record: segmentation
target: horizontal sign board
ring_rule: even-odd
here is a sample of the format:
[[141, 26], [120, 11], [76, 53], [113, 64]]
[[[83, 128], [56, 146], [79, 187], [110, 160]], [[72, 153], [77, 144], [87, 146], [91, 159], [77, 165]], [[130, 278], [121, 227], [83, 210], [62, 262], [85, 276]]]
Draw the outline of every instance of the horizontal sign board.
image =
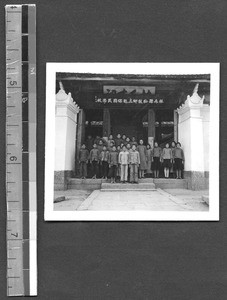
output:
[[109, 97], [99, 96], [95, 96], [95, 103], [104, 104], [124, 104], [128, 105], [132, 104], [136, 105], [151, 104], [164, 104], [164, 99], [160, 98], [161, 99], [157, 98], [133, 98], [129, 97], [125, 98]]
[[154, 95], [155, 93], [155, 87], [153, 86], [124, 86], [108, 85], [104, 86], [103, 87], [103, 93], [106, 94], [124, 94], [128, 95], [139, 94], [150, 94]]

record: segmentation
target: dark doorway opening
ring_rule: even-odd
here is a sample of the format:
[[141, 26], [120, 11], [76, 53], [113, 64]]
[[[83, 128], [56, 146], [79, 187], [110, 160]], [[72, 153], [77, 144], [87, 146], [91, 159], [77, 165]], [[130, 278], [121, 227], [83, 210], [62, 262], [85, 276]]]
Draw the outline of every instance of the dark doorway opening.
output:
[[[114, 137], [119, 133], [122, 134], [120, 135], [124, 134], [128, 137], [131, 138], [134, 136], [137, 140], [142, 138], [143, 139], [145, 138], [144, 134], [143, 125], [143, 118], [145, 114], [146, 116], [147, 111], [139, 111], [134, 109], [128, 110], [130, 109], [115, 109], [110, 111], [111, 125], [111, 130]], [[147, 140], [147, 135], [146, 138]]]
[[159, 143], [161, 147], [164, 147], [166, 143], [172, 143], [170, 142], [174, 141], [174, 111], [172, 110], [158, 110], [156, 111], [155, 134], [155, 140]]

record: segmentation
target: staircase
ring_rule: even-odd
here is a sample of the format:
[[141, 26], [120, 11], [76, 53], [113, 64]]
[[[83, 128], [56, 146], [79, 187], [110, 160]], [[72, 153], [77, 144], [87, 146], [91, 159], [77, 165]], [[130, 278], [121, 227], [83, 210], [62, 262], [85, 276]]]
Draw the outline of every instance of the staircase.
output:
[[105, 190], [127, 190], [155, 190], [155, 188], [168, 189], [187, 189], [187, 180], [185, 179], [177, 180], [179, 179], [169, 179], [161, 178], [157, 179], [149, 178], [139, 179], [139, 184], [135, 184], [127, 183], [123, 184], [119, 183], [111, 184], [109, 179], [106, 180], [102, 179], [85, 179], [71, 178], [68, 182], [68, 189], [89, 190], [97, 190], [101, 189], [102, 191]]

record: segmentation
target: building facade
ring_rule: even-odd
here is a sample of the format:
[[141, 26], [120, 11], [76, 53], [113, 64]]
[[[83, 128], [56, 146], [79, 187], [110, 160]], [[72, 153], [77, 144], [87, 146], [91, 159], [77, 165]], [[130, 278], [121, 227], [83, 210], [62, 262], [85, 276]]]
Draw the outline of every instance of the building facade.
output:
[[57, 73], [56, 80], [56, 105], [55, 128], [55, 189], [67, 189], [67, 179], [78, 175], [78, 154], [80, 148], [90, 134], [94, 139], [97, 135], [106, 139], [112, 133], [114, 137], [119, 133], [131, 137], [135, 136], [136, 140], [142, 139], [153, 147], [154, 141], [158, 141], [160, 145], [164, 146], [166, 142], [179, 141], [182, 145], [185, 155], [184, 177], [187, 181], [189, 189], [204, 189], [208, 187], [209, 179], [209, 126], [210, 104], [210, 74], [198, 75], [154, 75], [150, 76], [134, 75], [107, 75], [63, 73]]

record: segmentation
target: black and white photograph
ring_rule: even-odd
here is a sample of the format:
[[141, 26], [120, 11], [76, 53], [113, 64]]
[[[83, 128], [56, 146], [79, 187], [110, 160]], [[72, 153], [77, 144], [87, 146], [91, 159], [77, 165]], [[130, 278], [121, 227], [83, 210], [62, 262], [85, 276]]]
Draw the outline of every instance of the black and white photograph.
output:
[[218, 220], [219, 214], [219, 64], [215, 63], [47, 63], [46, 96], [46, 142], [45, 185], [45, 220]]

